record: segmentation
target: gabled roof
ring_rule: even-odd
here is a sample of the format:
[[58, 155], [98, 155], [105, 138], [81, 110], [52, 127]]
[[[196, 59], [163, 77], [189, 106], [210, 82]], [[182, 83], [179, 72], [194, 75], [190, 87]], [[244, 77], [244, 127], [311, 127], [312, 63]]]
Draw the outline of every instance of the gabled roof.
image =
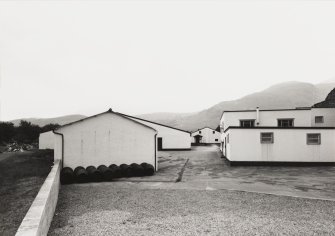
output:
[[216, 130], [209, 127], [204, 127], [202, 128], [192, 132], [192, 134], [199, 131], [204, 129], [207, 128], [212, 130], [216, 132], [219, 132], [217, 131]]
[[317, 103], [312, 106], [314, 108], [335, 108], [335, 87], [327, 96], [325, 100], [321, 102]]
[[165, 125], [151, 121], [136, 117], [120, 113], [118, 113], [118, 114], [131, 118], [147, 122], [161, 126], [168, 128], [174, 129], [180, 131], [190, 134], [190, 133], [191, 132], [187, 131], [173, 127]]
[[132, 119], [131, 119], [125, 115], [117, 112], [112, 111], [111, 107], [110, 109], [105, 112], [104, 112], [91, 116], [75, 121], [61, 126], [54, 130], [58, 130], [64, 127], [70, 126], [71, 125], [82, 122], [86, 120], [90, 119], [106, 114], [110, 113], [113, 114], [120, 116], [126, 119], [136, 123], [150, 129], [155, 130], [153, 131], [157, 132], [155, 129], [151, 127], [140, 122], [136, 121]]

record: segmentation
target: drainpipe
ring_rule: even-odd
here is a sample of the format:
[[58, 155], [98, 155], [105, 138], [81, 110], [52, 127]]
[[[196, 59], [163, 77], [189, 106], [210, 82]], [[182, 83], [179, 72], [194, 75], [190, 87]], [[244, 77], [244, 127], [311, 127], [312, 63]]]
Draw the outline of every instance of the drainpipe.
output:
[[157, 141], [157, 132], [155, 135], [155, 143], [154, 147], [155, 151], [155, 159], [154, 163], [155, 167], [155, 171], [157, 171], [156, 163], [157, 159], [157, 143], [156, 145]]
[[256, 125], [258, 126], [260, 124], [259, 111], [259, 107], [257, 107], [256, 110]]
[[59, 133], [54, 130], [53, 129], [53, 133], [57, 135], [60, 135], [62, 139], [62, 154], [61, 161], [62, 159], [61, 165], [62, 163], [62, 167], [63, 169], [64, 157], [64, 135], [61, 133]]

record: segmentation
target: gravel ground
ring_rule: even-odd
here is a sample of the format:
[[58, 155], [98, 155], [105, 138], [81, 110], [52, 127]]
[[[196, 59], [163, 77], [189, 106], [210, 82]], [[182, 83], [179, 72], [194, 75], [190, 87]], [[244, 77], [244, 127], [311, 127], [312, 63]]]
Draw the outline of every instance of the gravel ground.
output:
[[78, 185], [62, 186], [56, 212], [48, 235], [335, 235], [335, 202], [252, 193], [222, 190], [208, 191], [203, 190], [151, 189], [144, 189], [135, 184], [131, 187], [123, 187], [114, 183], [103, 185]]

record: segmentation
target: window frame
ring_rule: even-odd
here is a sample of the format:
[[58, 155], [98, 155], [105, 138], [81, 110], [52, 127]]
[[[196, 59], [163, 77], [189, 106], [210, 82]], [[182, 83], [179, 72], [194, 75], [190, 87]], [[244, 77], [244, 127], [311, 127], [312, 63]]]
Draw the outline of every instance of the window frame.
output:
[[[240, 127], [245, 128], [250, 128], [255, 127], [255, 119], [241, 119], [239, 120], [240, 122]], [[246, 121], [252, 122], [252, 125], [248, 127], [244, 126], [242, 126], [243, 121], [244, 122], [248, 122]]]
[[[274, 142], [274, 133], [272, 132], [261, 132], [260, 135], [260, 143], [263, 144], [273, 144]], [[261, 136], [265, 134], [270, 134], [271, 136], [271, 140], [269, 141], [264, 141], [263, 138], [265, 137]]]
[[[321, 133], [307, 133], [306, 136], [306, 144], [309, 145], [321, 145]], [[310, 142], [310, 138], [309, 135], [318, 135], [317, 143], [313, 142]]]
[[[314, 119], [315, 124], [320, 124], [324, 123], [324, 116], [315, 116], [315, 121]], [[317, 122], [317, 118], [321, 118], [321, 122]]]
[[[277, 127], [287, 128], [294, 127], [294, 118], [278, 118], [277, 121]], [[282, 121], [292, 121], [292, 126], [281, 126], [278, 124]]]

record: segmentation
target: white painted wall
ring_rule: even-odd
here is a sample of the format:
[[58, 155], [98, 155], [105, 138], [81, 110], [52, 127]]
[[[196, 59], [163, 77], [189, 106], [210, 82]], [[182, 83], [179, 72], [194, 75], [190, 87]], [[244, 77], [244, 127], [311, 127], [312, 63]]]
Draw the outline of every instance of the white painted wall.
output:
[[[335, 108], [314, 108], [311, 110], [312, 122], [312, 126], [323, 127], [335, 127]], [[324, 123], [315, 123], [315, 116], [323, 116], [324, 118]]]
[[[156, 152], [155, 139], [156, 131], [150, 128], [114, 113], [106, 113], [101, 115], [78, 122], [68, 126], [61, 127], [56, 131], [64, 135], [64, 167], [69, 167], [74, 168], [78, 166], [88, 167], [89, 165], [98, 166], [103, 164], [107, 166], [111, 164], [126, 164], [146, 162], [155, 166], [155, 150]], [[61, 145], [61, 135], [56, 135], [58, 136], [55, 140], [55, 157], [60, 159], [62, 154]], [[156, 171], [158, 167], [156, 159]]]
[[138, 119], [134, 117], [128, 117], [130, 118], [144, 124], [153, 128], [158, 131], [157, 138], [161, 137], [162, 139], [162, 145], [163, 149], [190, 149], [191, 147], [191, 140], [190, 133], [183, 131], [178, 130], [161, 125]]
[[[200, 134], [202, 137], [201, 143], [205, 143], [209, 144], [214, 143], [219, 143], [221, 142], [220, 138], [221, 136], [220, 132], [218, 132], [210, 128], [206, 127], [204, 128], [194, 132], [191, 134], [192, 138], [192, 143], [195, 143], [195, 139], [194, 136]], [[200, 130], [201, 132], [201, 133], [199, 132]]]
[[[224, 136], [229, 135], [229, 143], [227, 143], [227, 153], [226, 157], [231, 161], [264, 161], [271, 162], [275, 161], [282, 162], [335, 162], [335, 130], [331, 129], [229, 129]], [[306, 133], [321, 133], [321, 145], [307, 145]], [[260, 144], [260, 132], [274, 132], [274, 144]]]
[[40, 134], [39, 137], [39, 149], [54, 149], [54, 135], [53, 131], [48, 131], [50, 132], [45, 132]]
[[[284, 118], [294, 118], [294, 127], [303, 126], [311, 126], [312, 123], [311, 110], [301, 110], [291, 110], [281, 111], [283, 110], [275, 111], [277, 110], [269, 111], [259, 111], [259, 126], [278, 126], [277, 120]], [[256, 119], [256, 110], [252, 111], [234, 112], [225, 112], [222, 117], [220, 123], [221, 127], [225, 130], [231, 126], [240, 126], [240, 120], [251, 119]], [[256, 121], [255, 124], [256, 127]]]

